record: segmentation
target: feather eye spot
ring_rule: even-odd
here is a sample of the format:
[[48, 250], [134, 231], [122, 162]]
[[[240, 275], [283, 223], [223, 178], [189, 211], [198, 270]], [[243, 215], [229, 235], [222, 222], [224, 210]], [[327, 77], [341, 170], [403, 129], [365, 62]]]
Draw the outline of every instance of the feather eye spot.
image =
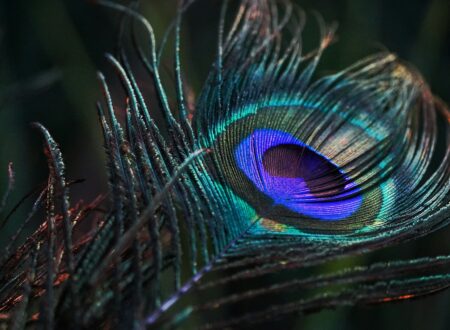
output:
[[361, 205], [363, 199], [358, 193], [358, 189], [355, 183], [340, 170], [338, 166], [321, 154], [290, 134], [279, 130], [267, 129], [257, 129], [241, 142], [235, 150], [235, 158], [238, 167], [260, 192], [269, 197], [273, 202], [273, 206], [281, 206], [299, 214], [316, 219], [326, 221], [335, 221], [345, 219], [357, 212]]

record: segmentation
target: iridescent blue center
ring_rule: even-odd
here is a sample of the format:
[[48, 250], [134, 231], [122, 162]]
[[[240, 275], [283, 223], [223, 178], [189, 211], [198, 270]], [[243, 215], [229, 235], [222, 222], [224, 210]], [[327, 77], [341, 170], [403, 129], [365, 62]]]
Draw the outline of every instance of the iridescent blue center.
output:
[[360, 207], [363, 202], [355, 183], [348, 178], [334, 163], [298, 139], [283, 131], [268, 129], [258, 129], [242, 141], [235, 150], [235, 157], [237, 165], [261, 192], [272, 199], [275, 205], [283, 206], [290, 210], [312, 218], [329, 221], [335, 221], [344, 219], [355, 213]]

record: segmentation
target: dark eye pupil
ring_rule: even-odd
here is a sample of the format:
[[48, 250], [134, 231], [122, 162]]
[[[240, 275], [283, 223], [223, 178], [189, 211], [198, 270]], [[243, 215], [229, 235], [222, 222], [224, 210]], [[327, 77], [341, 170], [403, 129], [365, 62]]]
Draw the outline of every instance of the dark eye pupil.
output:
[[343, 174], [340, 172], [338, 167], [321, 155], [306, 147], [293, 144], [281, 144], [267, 149], [263, 156], [263, 166], [266, 172], [273, 177], [296, 178], [302, 178], [312, 193], [316, 195], [325, 196], [335, 195], [343, 191], [347, 182]]

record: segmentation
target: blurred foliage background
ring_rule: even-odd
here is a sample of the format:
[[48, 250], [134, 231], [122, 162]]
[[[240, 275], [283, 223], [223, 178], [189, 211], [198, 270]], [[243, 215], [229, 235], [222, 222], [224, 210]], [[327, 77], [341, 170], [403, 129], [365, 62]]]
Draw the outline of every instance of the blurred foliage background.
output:
[[[96, 78], [96, 70], [103, 70], [109, 76], [113, 75], [104, 58], [104, 53], [114, 51], [118, 31], [119, 15], [85, 0], [0, 0], [0, 191], [5, 191], [7, 182], [7, 163], [13, 161], [16, 173], [16, 185], [3, 218], [26, 193], [46, 181], [47, 173], [46, 162], [42, 152], [41, 136], [29, 126], [31, 122], [38, 121], [44, 124], [60, 144], [64, 154], [69, 178], [87, 180], [71, 189], [73, 202], [82, 199], [88, 201], [107, 189], [101, 133], [97, 121], [95, 102], [101, 97]], [[450, 0], [295, 0], [306, 12], [309, 19], [305, 33], [306, 47], [313, 47], [317, 37], [317, 25], [310, 11], [317, 10], [327, 22], [337, 21], [339, 41], [326, 52], [318, 74], [341, 69], [366, 55], [387, 48], [418, 68], [432, 87], [433, 92], [450, 103]], [[420, 300], [380, 306], [348, 308], [322, 312], [306, 317], [292, 317], [280, 323], [263, 326], [299, 329], [450, 329], [450, 291]], [[220, 0], [200, 0], [190, 8], [184, 19], [182, 37], [182, 59], [188, 82], [198, 94], [215, 54]], [[383, 250], [369, 257], [343, 261], [350, 263], [424, 256], [448, 253], [450, 229], [447, 229], [415, 242]], [[140, 9], [153, 25], [158, 36], [162, 35], [174, 15], [177, 0], [141, 0]], [[16, 211], [8, 224], [0, 233], [0, 246], [21, 222], [29, 209], [31, 201], [27, 201]], [[169, 55], [167, 64], [172, 65]], [[329, 267], [340, 267], [336, 264]]]

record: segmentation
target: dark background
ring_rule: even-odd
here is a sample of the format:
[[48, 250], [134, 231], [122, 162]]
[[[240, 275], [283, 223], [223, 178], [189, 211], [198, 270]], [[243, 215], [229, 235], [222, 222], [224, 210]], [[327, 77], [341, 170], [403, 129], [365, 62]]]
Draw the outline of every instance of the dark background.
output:
[[[40, 134], [29, 125], [34, 121], [43, 122], [60, 144], [65, 157], [69, 179], [83, 178], [87, 181], [72, 188], [72, 200], [84, 199], [88, 201], [106, 190], [106, 175], [101, 135], [94, 105], [100, 94], [95, 74], [98, 69], [112, 75], [103, 54], [114, 49], [118, 30], [118, 15], [110, 10], [79, 0], [0, 0], [0, 192], [6, 188], [6, 170], [9, 160], [15, 163], [16, 179], [15, 190], [9, 201], [7, 211], [27, 192], [46, 180], [47, 172]], [[312, 9], [320, 12], [327, 22], [337, 21], [339, 41], [324, 56], [319, 74], [341, 69], [368, 54], [387, 48], [415, 66], [422, 72], [434, 92], [448, 103], [450, 99], [450, 0], [333, 0], [297, 0], [308, 14], [309, 23], [305, 33], [306, 45], [314, 46], [313, 40], [317, 33], [317, 26], [311, 14]], [[342, 308], [280, 323], [279, 328], [289, 327], [301, 329], [450, 329], [450, 292], [415, 301], [372, 307]], [[183, 26], [182, 55], [187, 80], [195, 92], [199, 91], [215, 53], [217, 23], [220, 0], [199, 0], [186, 14]], [[374, 258], [404, 258], [449, 253], [449, 230], [444, 230], [419, 241], [381, 251]], [[141, 10], [154, 27], [160, 37], [174, 15], [176, 0], [141, 0]], [[29, 208], [29, 201], [17, 212], [9, 224], [0, 234], [0, 244], [20, 224]], [[364, 262], [372, 260], [369, 256]]]

